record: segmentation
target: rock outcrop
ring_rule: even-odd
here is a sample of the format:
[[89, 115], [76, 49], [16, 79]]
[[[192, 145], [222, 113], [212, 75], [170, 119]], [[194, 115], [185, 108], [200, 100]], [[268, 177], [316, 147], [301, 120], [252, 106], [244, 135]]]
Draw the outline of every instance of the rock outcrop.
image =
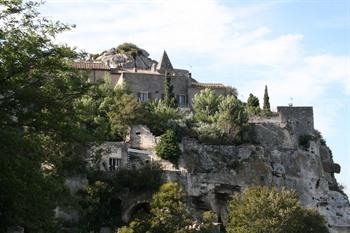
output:
[[299, 148], [297, 139], [292, 127], [287, 124], [265, 123], [254, 123], [251, 127], [252, 131], [249, 136], [254, 143], [243, 144], [238, 146], [204, 145], [193, 139], [184, 139], [182, 143], [183, 151], [180, 161], [181, 172], [169, 176], [182, 182], [186, 189], [190, 201], [195, 209], [202, 210], [213, 209], [225, 225], [227, 214], [227, 201], [233, 193], [239, 192], [252, 185], [264, 185], [290, 188], [296, 190], [303, 206], [316, 209], [327, 219], [330, 232], [350, 232], [350, 207], [348, 198], [339, 188], [333, 173], [340, 172], [340, 166], [334, 163], [328, 147], [320, 144], [319, 140], [310, 141], [309, 146], [306, 150]]
[[139, 53], [134, 57], [130, 55], [123, 53], [118, 53], [116, 48], [111, 48], [111, 49], [103, 52], [93, 59], [93, 60], [98, 62], [102, 62], [109, 67], [113, 69], [113, 68], [120, 69], [132, 69], [134, 68], [144, 70], [151, 70], [152, 66], [156, 66], [157, 65], [156, 61], [149, 58], [149, 53], [143, 49], [140, 49]]

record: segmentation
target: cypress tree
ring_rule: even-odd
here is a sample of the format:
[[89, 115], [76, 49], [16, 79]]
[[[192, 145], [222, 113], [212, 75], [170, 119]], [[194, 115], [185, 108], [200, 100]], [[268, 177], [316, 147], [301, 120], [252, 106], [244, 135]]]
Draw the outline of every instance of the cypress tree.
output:
[[268, 92], [267, 85], [265, 85], [264, 97], [264, 101], [263, 108], [264, 112], [268, 113], [271, 112], [270, 107], [269, 97]]
[[170, 107], [176, 108], [177, 107], [177, 103], [173, 89], [173, 85], [171, 83], [171, 77], [169, 73], [167, 72], [165, 72], [165, 103]]

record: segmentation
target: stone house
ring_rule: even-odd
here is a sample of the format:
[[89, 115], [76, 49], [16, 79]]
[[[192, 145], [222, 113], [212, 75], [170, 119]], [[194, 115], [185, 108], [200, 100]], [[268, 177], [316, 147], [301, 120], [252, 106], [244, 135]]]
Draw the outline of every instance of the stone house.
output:
[[96, 82], [99, 80], [103, 80], [106, 75], [111, 77], [112, 85], [116, 86], [125, 84], [128, 88], [140, 101], [145, 102], [152, 100], [164, 99], [164, 86], [166, 74], [170, 75], [172, 84], [174, 88], [174, 93], [180, 108], [191, 107], [193, 98], [195, 94], [206, 88], [209, 88], [213, 90], [218, 94], [226, 95], [230, 93], [231, 88], [219, 83], [201, 83], [192, 78], [191, 74], [188, 70], [173, 68], [172, 64], [165, 50], [159, 62], [149, 59], [144, 61], [137, 57], [134, 62], [134, 67], [130, 67], [130, 61], [127, 65], [119, 64], [114, 66], [110, 60], [97, 62], [80, 61], [73, 63], [75, 67], [81, 70], [87, 70], [88, 72], [90, 82]]
[[98, 170], [109, 172], [117, 171], [118, 169], [123, 168], [136, 169], [145, 166], [149, 164], [154, 160], [159, 160], [159, 158], [155, 155], [154, 150], [156, 143], [157, 138], [153, 135], [147, 127], [143, 125], [133, 125], [130, 129], [129, 134], [126, 141], [118, 142], [114, 142], [110, 141], [97, 145], [89, 147], [87, 161], [92, 166], [97, 166]]

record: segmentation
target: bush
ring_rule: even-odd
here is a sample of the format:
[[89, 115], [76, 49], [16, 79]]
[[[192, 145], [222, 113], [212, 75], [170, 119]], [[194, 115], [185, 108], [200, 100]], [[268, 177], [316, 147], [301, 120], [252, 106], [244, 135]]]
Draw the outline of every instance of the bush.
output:
[[161, 100], [157, 100], [159, 101], [150, 102], [145, 104], [144, 107], [146, 113], [145, 116], [146, 116], [143, 123], [147, 125], [155, 136], [159, 136], [165, 133], [167, 129], [174, 127], [176, 127], [176, 125], [174, 125], [174, 121], [178, 120], [182, 117], [181, 116], [179, 109], [171, 107]]
[[320, 144], [324, 146], [327, 146], [326, 140], [323, 138], [323, 136], [319, 130], [315, 130], [315, 139], [320, 141]]
[[259, 101], [258, 97], [257, 97], [250, 93], [250, 94], [247, 101], [247, 106], [258, 107], [259, 107]]
[[78, 192], [79, 203], [81, 217], [79, 226], [82, 232], [98, 232], [102, 226], [108, 226], [114, 228], [122, 225], [121, 212], [121, 201], [117, 198], [121, 195], [125, 194], [126, 189], [127, 190], [132, 193], [154, 192], [158, 190], [162, 182], [162, 172], [157, 164], [152, 164], [152, 165], [133, 170], [123, 169], [119, 170], [112, 175], [99, 171], [93, 171], [88, 175], [89, 184], [86, 189]]
[[232, 144], [233, 140], [227, 136], [227, 134], [216, 124], [214, 123], [210, 124], [202, 123], [198, 125], [200, 126], [195, 128], [194, 129], [195, 135], [198, 140], [203, 143], [208, 144], [217, 145], [228, 144]]
[[132, 43], [123, 43], [116, 48], [116, 52], [122, 54], [128, 55], [134, 58], [142, 53], [142, 51], [139, 47]]
[[179, 145], [178, 145], [176, 136], [174, 132], [170, 130], [167, 130], [165, 134], [164, 134], [160, 137], [160, 141], [157, 145], [155, 149], [158, 156], [159, 156], [163, 159], [167, 160], [176, 165], [177, 165], [178, 159], [181, 154], [181, 151]]
[[219, 110], [217, 120], [218, 124], [220, 127], [228, 135], [233, 139], [234, 139], [237, 134], [241, 131], [243, 127], [247, 125], [248, 121], [248, 115], [246, 111], [242, 102], [235, 97], [233, 96], [228, 96], [224, 98], [224, 99], [219, 105]]
[[211, 123], [216, 121], [215, 117], [218, 111], [218, 107], [222, 100], [223, 100], [223, 96], [219, 95], [216, 95], [214, 91], [206, 88], [207, 89], [202, 90], [194, 96], [193, 101], [193, 108], [195, 115], [196, 120], [201, 121], [199, 122]]
[[226, 229], [228, 233], [297, 233], [301, 232], [310, 233], [327, 233], [329, 232], [323, 217], [314, 210], [303, 208], [299, 202], [296, 193], [292, 191], [288, 191], [284, 189], [280, 190], [276, 188], [262, 187], [253, 187], [248, 189], [242, 194], [236, 194], [229, 203], [229, 210], [228, 221]]
[[152, 198], [150, 213], [142, 216], [133, 220], [129, 225], [122, 228], [119, 233], [196, 233], [213, 233], [215, 227], [213, 223], [217, 216], [212, 212], [205, 212], [201, 217], [201, 222], [193, 218], [194, 215], [186, 204], [185, 194], [178, 183], [170, 182], [161, 186], [159, 192], [155, 193]]
[[309, 148], [310, 144], [310, 141], [314, 140], [316, 138], [312, 135], [307, 134], [305, 135], [301, 135], [299, 138], [299, 144], [301, 147], [301, 148], [305, 150]]

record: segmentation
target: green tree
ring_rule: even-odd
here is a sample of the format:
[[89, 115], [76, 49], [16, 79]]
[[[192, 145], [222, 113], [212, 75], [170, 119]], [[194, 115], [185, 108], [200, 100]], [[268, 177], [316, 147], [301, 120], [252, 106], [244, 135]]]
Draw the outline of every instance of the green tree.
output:
[[179, 146], [177, 142], [177, 139], [175, 133], [171, 130], [167, 130], [160, 138], [160, 140], [155, 149], [158, 156], [173, 163], [173, 164], [177, 165], [179, 156], [181, 155], [181, 151]]
[[193, 215], [185, 204], [185, 194], [178, 183], [171, 182], [161, 185], [159, 192], [155, 193], [152, 198], [150, 214], [142, 219], [136, 219], [130, 223], [128, 227], [123, 227], [119, 233], [142, 233], [146, 232], [151, 233], [196, 233], [206, 233], [213, 232], [213, 223], [216, 218], [215, 214], [212, 212], [205, 212], [202, 217], [203, 222], [195, 221], [192, 216]]
[[110, 76], [109, 74], [105, 76], [103, 81], [93, 85], [85, 95], [78, 101], [74, 104], [77, 110], [85, 128], [93, 138], [94, 141], [105, 140], [112, 140], [117, 141], [124, 140], [128, 132], [129, 126], [143, 121], [144, 117], [144, 110], [139, 102], [128, 90], [126, 86], [121, 86], [113, 87]]
[[243, 194], [236, 194], [229, 203], [229, 209], [228, 222], [226, 227], [227, 233], [301, 233], [328, 233], [324, 218], [314, 210], [308, 209], [304, 209], [300, 204], [297, 196], [295, 192], [286, 190], [285, 189], [279, 190], [277, 188], [261, 187], [254, 187], [247, 189]]
[[77, 171], [85, 166], [81, 157], [85, 144], [89, 137], [75, 108], [75, 102], [82, 97], [90, 87], [83, 73], [76, 71], [71, 65], [71, 61], [82, 56], [67, 46], [55, 44], [53, 40], [58, 33], [70, 29], [70, 26], [49, 20], [41, 17], [37, 10], [40, 4], [32, 1], [8, 0], [1, 0], [0, 5], [0, 37], [2, 41], [0, 45], [0, 153], [1, 160], [0, 167], [0, 231], [5, 232], [7, 226], [18, 225], [24, 227], [26, 232], [55, 232], [54, 208], [62, 204], [69, 195], [63, 185], [64, 180], [61, 175], [65, 173], [68, 164], [74, 163]]
[[236, 88], [235, 87], [227, 86], [226, 87], [226, 94], [228, 95], [232, 95], [236, 97], [237, 99], [238, 95], [238, 92]]
[[101, 227], [106, 226], [110, 227], [114, 229], [122, 225], [121, 212], [121, 201], [117, 198], [125, 194], [125, 190], [131, 193], [154, 192], [158, 190], [162, 182], [161, 175], [161, 168], [156, 164], [152, 163], [151, 165], [136, 169], [121, 169], [112, 174], [107, 175], [99, 171], [90, 171], [88, 178], [89, 180], [89, 184], [86, 189], [82, 190], [77, 194], [77, 198], [80, 210], [81, 217], [80, 215], [79, 229], [83, 232], [99, 232]]
[[250, 94], [247, 101], [247, 105], [253, 107], [259, 107], [259, 99], [257, 97], [250, 93]]
[[185, 204], [185, 195], [178, 183], [167, 183], [162, 185], [158, 193], [153, 196], [151, 204], [151, 215], [152, 217], [150, 223], [151, 232], [163, 233], [174, 232], [184, 232], [183, 230], [187, 227], [191, 225], [192, 221], [191, 213], [187, 208]]
[[155, 100], [157, 101], [148, 102], [144, 104], [145, 112], [146, 110], [147, 117], [145, 117], [143, 123], [147, 125], [154, 135], [159, 136], [165, 133], [167, 129], [171, 128], [174, 121], [181, 119], [181, 114], [179, 110], [179, 108], [174, 108], [169, 106], [165, 101], [161, 100]]
[[247, 100], [247, 110], [250, 116], [251, 115], [258, 115], [260, 112], [260, 106], [258, 97], [257, 97], [250, 93], [250, 94]]
[[242, 102], [235, 97], [233, 96], [228, 96], [224, 98], [224, 99], [219, 105], [219, 110], [217, 114], [218, 116], [218, 124], [226, 133], [228, 135], [233, 138], [238, 134], [247, 123], [248, 121], [248, 115], [246, 111]]
[[132, 95], [130, 94], [121, 93], [121, 95], [117, 95], [112, 98], [108, 98], [102, 103], [100, 107], [105, 111], [110, 123], [111, 123], [111, 127], [112, 133], [122, 139], [125, 139], [128, 132], [129, 126], [137, 123], [141, 121], [143, 113], [140, 102]]
[[212, 123], [216, 121], [215, 117], [217, 116], [218, 108], [224, 97], [220, 95], [216, 95], [214, 91], [210, 89], [206, 88], [206, 89], [202, 90], [194, 96], [193, 101], [193, 109], [195, 114], [195, 118], [199, 121], [207, 123]]
[[271, 112], [270, 107], [269, 97], [268, 92], [267, 85], [265, 85], [264, 96], [263, 111], [267, 114]]
[[173, 88], [173, 85], [171, 83], [171, 79], [170, 72], [169, 74], [166, 70], [165, 75], [165, 84], [164, 82], [165, 95], [164, 100], [167, 105], [172, 108], [176, 108], [178, 107]]

